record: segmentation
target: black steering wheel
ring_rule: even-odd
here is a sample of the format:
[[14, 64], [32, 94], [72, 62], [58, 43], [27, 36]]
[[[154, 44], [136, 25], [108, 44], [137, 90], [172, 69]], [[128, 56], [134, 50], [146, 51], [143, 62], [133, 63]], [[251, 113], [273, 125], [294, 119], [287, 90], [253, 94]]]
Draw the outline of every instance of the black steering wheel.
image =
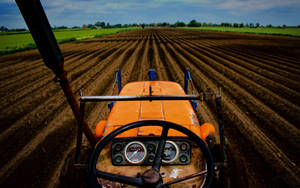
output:
[[[201, 138], [191, 131], [177, 124], [171, 122], [156, 120], [147, 120], [145, 121], [140, 121], [131, 123], [121, 127], [115, 130], [108, 135], [103, 138], [96, 146], [92, 154], [89, 165], [89, 180], [91, 187], [95, 188], [102, 187], [99, 183], [97, 178], [101, 178], [116, 182], [124, 183], [130, 185], [141, 187], [168, 187], [169, 185], [183, 181], [187, 179], [206, 174], [205, 183], [204, 181], [203, 187], [210, 187], [213, 179], [213, 159], [211, 153], [205, 143]], [[97, 164], [98, 158], [103, 148], [114, 138], [118, 135], [128, 130], [136, 128], [143, 126], [159, 126], [163, 128], [159, 141], [158, 147], [155, 156], [151, 169], [146, 170], [141, 177], [135, 178], [122, 175], [109, 173], [97, 170], [96, 166]], [[197, 173], [184, 178], [179, 178], [165, 184], [162, 182], [162, 178], [160, 174], [160, 169], [162, 158], [163, 151], [165, 146], [169, 129], [174, 129], [185, 134], [200, 147], [204, 157], [207, 165], [206, 170]]]

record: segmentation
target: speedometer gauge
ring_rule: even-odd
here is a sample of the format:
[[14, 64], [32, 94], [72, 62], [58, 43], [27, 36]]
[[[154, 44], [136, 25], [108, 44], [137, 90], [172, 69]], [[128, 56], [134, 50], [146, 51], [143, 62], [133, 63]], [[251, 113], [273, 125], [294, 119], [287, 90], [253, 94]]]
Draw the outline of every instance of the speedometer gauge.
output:
[[166, 141], [166, 142], [163, 154], [162, 161], [166, 163], [170, 163], [174, 161], [178, 158], [179, 150], [177, 144], [172, 141]]
[[133, 142], [128, 143], [125, 148], [125, 157], [127, 160], [129, 162], [133, 164], [137, 164], [142, 162], [146, 157], [147, 153], [145, 145], [142, 143], [137, 141], [133, 141]]

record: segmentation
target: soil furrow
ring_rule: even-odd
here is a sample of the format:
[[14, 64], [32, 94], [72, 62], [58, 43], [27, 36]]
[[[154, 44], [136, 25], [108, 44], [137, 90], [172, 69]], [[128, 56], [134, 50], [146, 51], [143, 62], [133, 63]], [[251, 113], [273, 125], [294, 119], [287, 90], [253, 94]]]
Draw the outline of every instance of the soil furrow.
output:
[[[111, 71], [106, 72], [104, 73], [108, 75], [105, 77], [103, 77], [99, 75], [91, 84], [87, 85], [84, 85], [87, 87], [82, 89], [87, 95], [108, 94], [112, 88], [108, 91], [107, 89], [112, 82], [114, 78], [113, 78], [115, 74], [113, 73], [113, 69], [109, 70]], [[114, 69], [121, 68], [126, 65], [129, 72], [129, 74], [133, 72], [129, 65], [127, 64], [136, 64], [134, 63], [138, 61], [130, 60], [130, 58], [128, 57], [134, 58], [136, 54], [135, 51], [133, 54], [134, 48], [130, 48], [123, 57], [121, 61], [111, 62], [114, 63]], [[103, 104], [101, 105], [96, 105], [96, 103], [93, 105], [89, 105], [89, 107], [87, 107], [87, 117], [91, 117], [91, 112], [98, 112], [99, 110], [103, 110]], [[26, 170], [25, 166], [27, 161], [24, 161], [16, 171], [18, 172]], [[43, 142], [39, 144], [41, 145], [45, 145], [45, 148], [48, 144], [47, 143], [49, 139], [49, 138]], [[30, 172], [37, 175], [40, 171], [43, 171], [43, 168], [41, 164], [41, 170]], [[49, 137], [56, 135], [56, 133], [61, 128], [57, 128]], [[22, 183], [29, 183], [33, 181], [32, 179], [27, 179]], [[95, 120], [96, 118], [97, 120], [96, 116], [92, 116], [94, 118], [89, 118], [91, 122]], [[41, 152], [38, 150], [34, 150], [32, 154], [31, 155], [38, 155], [34, 153], [36, 152]], [[126, 83], [127, 81], [127, 75], [125, 71], [125, 79], [124, 77]], [[64, 111], [68, 111], [68, 114], [72, 112], [66, 108]], [[96, 124], [94, 124], [90, 127], [94, 128]], [[36, 175], [32, 175], [31, 178], [37, 177], [36, 176]], [[61, 135], [61, 137], [64, 137], [68, 135], [66, 135]], [[68, 128], [72, 127], [69, 123]], [[14, 173], [10, 176], [14, 177]], [[33, 157], [29, 156], [28, 158], [32, 158]], [[138, 49], [139, 47], [135, 48]], [[67, 126], [64, 127], [67, 128]], [[39, 154], [42, 155], [44, 154]]]
[[[292, 125], [286, 126], [289, 124], [280, 117], [274, 115], [272, 119], [276, 118], [278, 120], [274, 121], [274, 120], [270, 122], [269, 126], [272, 127], [272, 125], [277, 132], [275, 135], [274, 134], [270, 129], [267, 129], [270, 127], [264, 127], [264, 130], [271, 135], [274, 135], [274, 136], [271, 137], [277, 144], [281, 146], [282, 149], [290, 151], [293, 155], [289, 156], [293, 156], [297, 153], [298, 149], [298, 145], [294, 142], [299, 138], [299, 133], [298, 129], [295, 129]], [[253, 109], [258, 108], [263, 109], [262, 114], [274, 114], [271, 110], [266, 107], [263, 107], [263, 104], [259, 102], [255, 102], [255, 104], [259, 104], [262, 106], [250, 108], [249, 110], [253, 111]], [[285, 140], [290, 143], [293, 147], [291, 148], [280, 142], [283, 139]], [[246, 92], [238, 91], [238, 89], [235, 89], [236, 92], [232, 92], [235, 94], [240, 93], [244, 93], [249, 96], [250, 95]], [[213, 71], [209, 71], [208, 75], [210, 76], [215, 75], [219, 77], [221, 77], [217, 74], [213, 74]], [[173, 56], [177, 56], [176, 55], [184, 52], [184, 50], [179, 51], [181, 52], [175, 52], [174, 51]], [[227, 83], [225, 82], [221, 82], [219, 81], [223, 79], [218, 79], [220, 80], [216, 80], [216, 83]], [[188, 61], [191, 62], [197, 62], [197, 60], [189, 59]], [[276, 126], [274, 127], [275, 123], [279, 124], [281, 121], [281, 126]], [[199, 64], [204, 64], [200, 66], [204, 68], [207, 66], [205, 64], [201, 63]], [[244, 102], [241, 102], [241, 104], [245, 104], [245, 102], [249, 97], [246, 97]], [[234, 89], [234, 85], [230, 84], [231, 86], [227, 87]], [[187, 61], [181, 58], [182, 59], [178, 62], [182, 62]], [[226, 88], [225, 84], [219, 84], [222, 85], [224, 89], [225, 88]], [[252, 100], [256, 101], [253, 97], [250, 97], [250, 99], [253, 98]], [[264, 123], [260, 123], [263, 127], [265, 122]], [[283, 138], [279, 140], [278, 137], [282, 137]], [[227, 92], [231, 93], [231, 89]], [[170, 54], [172, 49], [169, 49]], [[264, 121], [271, 121], [268, 119]], [[189, 57], [189, 55], [188, 55], [184, 57]], [[248, 106], [251, 103], [249, 102]], [[211, 78], [215, 79], [214, 77]], [[253, 101], [250, 102], [254, 103]], [[209, 69], [208, 67], [207, 70]]]
[[[253, 61], [261, 62], [260, 63], [261, 65], [259, 66], [263, 66], [274, 70], [274, 72], [284, 72], [282, 71], [290, 72], [296, 75], [299, 75], [299, 68], [297, 65], [296, 69], [289, 66], [290, 65], [285, 65], [285, 62], [283, 61], [278, 62], [276, 61], [276, 57], [272, 58], [269, 58], [271, 59], [270, 61], [268, 57], [267, 54], [263, 54], [263, 56], [256, 57], [258, 56], [253, 52], [252, 54], [250, 53], [245, 49], [243, 50], [239, 48], [235, 47], [227, 46], [226, 44], [218, 43], [220, 44], [215, 46], [222, 46], [222, 48], [226, 48], [227, 51], [235, 54], [240, 55], [239, 57], [247, 58]], [[294, 66], [296, 65], [291, 65]]]
[[[62, 105], [66, 105], [64, 99], [62, 92], [58, 92], [55, 97], [50, 98], [41, 105], [32, 111], [12, 125], [11, 124], [10, 128], [1, 133], [0, 138], [0, 144], [1, 148], [11, 147], [10, 146], [15, 144], [14, 151], [16, 151], [27, 143], [25, 140], [29, 140], [34, 135], [42, 128], [46, 126], [47, 122], [53, 118], [57, 112], [61, 111]], [[102, 73], [104, 71], [95, 67], [91, 69], [84, 75], [85, 78], [78, 79], [78, 81], [71, 84], [71, 85], [76, 91], [86, 85], [93, 81], [97, 75]], [[135, 46], [136, 42], [123, 47], [124, 48], [120, 49], [111, 56], [110, 57], [110, 61], [108, 61], [103, 64], [99, 64], [97, 65], [104, 68], [102, 69], [108, 69], [111, 61], [117, 58], [121, 53], [126, 54], [130, 50], [125, 47]], [[2, 156], [1, 157], [5, 158], [0, 162], [1, 166], [15, 153], [13, 152]], [[11, 140], [9, 136], [14, 135], [17, 139], [18, 137], [22, 138], [23, 142], [19, 143], [18, 144], [18, 140]], [[20, 129], [26, 129], [25, 125], [30, 126], [31, 131], [26, 131], [27, 134], [21, 133]], [[35, 117], [35, 119], [31, 119], [30, 117]], [[38, 128], [37, 125], [41, 125]], [[126, 53], [122, 52], [127, 51]], [[60, 100], [56, 99], [59, 98]]]
[[[263, 141], [260, 143], [265, 143], [262, 145], [266, 145], [266, 143], [270, 143], [269, 144], [269, 146], [265, 146], [270, 150], [271, 154], [273, 149], [282, 154], [284, 153], [276, 147], [274, 143], [271, 142], [273, 141], [268, 140], [268, 142], [264, 139], [268, 138], [261, 132], [257, 128], [253, 128], [253, 129], [250, 133], [254, 133], [256, 132], [260, 134], [260, 136], [256, 137], [261, 139], [259, 139], [260, 141], [263, 137]], [[281, 166], [278, 170], [281, 168], [288, 168], [286, 169], [285, 170], [292, 174], [292, 170], [290, 169], [294, 168], [295, 164], [293, 163], [285, 156], [285, 161], [282, 161], [281, 157], [275, 156], [271, 156], [275, 158], [278, 163], [284, 163], [288, 166]], [[237, 112], [239, 112], [239, 111], [233, 110], [236, 111], [236, 115], [237, 117], [241, 117], [242, 120], [247, 119], [249, 120], [246, 121], [250, 121], [248, 118], [245, 117], [248, 117]], [[243, 126], [253, 127], [255, 124], [251, 122]], [[265, 155], [265, 159], [267, 160], [270, 156], [269, 155]], [[224, 105], [233, 106], [226, 103], [226, 98], [224, 104]], [[249, 134], [249, 133], [244, 131], [241, 133], [250, 135]], [[266, 150], [257, 150], [258, 152], [262, 152]], [[297, 179], [297, 176], [292, 175], [294, 176], [292, 177]], [[231, 109], [236, 109], [239, 107], [234, 107]], [[211, 84], [207, 84], [211, 87], [213, 86]], [[228, 111], [231, 113], [234, 111], [232, 110]], [[215, 88], [214, 86], [214, 90], [217, 90], [216, 86]], [[247, 136], [249, 138], [253, 141], [252, 138]], [[183, 63], [182, 59], [180, 62]], [[203, 78], [203, 75], [200, 77]], [[284, 177], [287, 178], [291, 178], [289, 177]], [[225, 97], [223, 94], [224, 98], [225, 98], [226, 94]], [[197, 78], [199, 78], [198, 76]], [[247, 135], [243, 135], [245, 136]], [[256, 140], [255, 142], [257, 142]]]
[[[1, 114], [0, 120], [1, 118], [3, 123], [4, 122], [8, 122], [6, 123], [11, 125], [12, 121], [17, 121], [18, 117], [22, 115], [24, 113], [22, 109], [26, 109], [28, 110], [29, 108], [34, 109], [36, 105], [39, 105], [41, 101], [45, 100], [54, 95], [61, 89], [59, 87], [49, 87], [54, 84], [50, 84], [50, 86], [48, 85], [44, 85], [44, 88], [38, 88], [37, 93], [32, 92], [31, 94], [19, 101], [13, 101], [13, 98], [10, 98], [10, 102], [14, 102], [14, 104], [10, 106], [10, 108], [4, 108], [4, 110]], [[80, 73], [84, 72], [90, 68], [84, 68], [86, 66], [91, 64], [91, 66], [97, 65], [98, 61], [97, 60], [93, 61], [90, 60], [93, 58], [100, 57], [104, 57], [109, 55], [115, 51], [117, 49], [113, 48], [103, 54], [99, 53], [97, 53], [91, 57], [87, 57], [84, 61], [80, 61], [76, 66], [71, 67], [71, 76], [69, 76], [71, 81], [75, 79], [80, 75]], [[49, 81], [53, 79], [50, 76], [46, 77], [46, 82], [51, 82]], [[33, 102], [32, 99], [32, 95], [36, 95], [35, 99]], [[31, 89], [29, 88], [23, 91], [25, 92], [29, 90]], [[11, 117], [14, 119], [7, 119], [7, 117]], [[23, 96], [21, 92], [19, 96]], [[17, 111], [14, 109], [19, 109], [21, 110]], [[65, 67], [69, 70], [68, 66]], [[0, 127], [3, 129], [4, 127], [5, 126]], [[83, 71], [82, 68], [79, 67], [83, 67]], [[12, 110], [8, 110], [11, 108]], [[11, 113], [8, 115], [6, 114]]]
[[[249, 71], [247, 69], [239, 70], [238, 71], [236, 67], [232, 66], [231, 62], [226, 61], [222, 58], [218, 57], [202, 48], [201, 53], [197, 56], [204, 61], [206, 61], [218, 71], [242, 87], [246, 89], [250, 93], [263, 101], [273, 109], [275, 110], [280, 114], [287, 119], [291, 120], [292, 123], [296, 125], [300, 124], [300, 119], [298, 119], [298, 115], [300, 112], [300, 108], [292, 103], [278, 96], [278, 93], [284, 89], [277, 88], [273, 88], [268, 90], [263, 87], [266, 85], [268, 85], [268, 81], [261, 79], [256, 75], [250, 75], [250, 79], [244, 76], [245, 72], [249, 75]], [[293, 97], [296, 103], [300, 102], [298, 99], [299, 94], [294, 93]], [[193, 49], [197, 49], [189, 44], [187, 48]], [[253, 82], [252, 80], [257, 80], [258, 84]], [[277, 91], [277, 93], [273, 93], [272, 90]], [[287, 98], [292, 96], [286, 96]], [[267, 82], [266, 84], [263, 83]]]
[[284, 86], [292, 89], [296, 91], [299, 91], [299, 83], [297, 82], [298, 78], [298, 75], [292, 75], [291, 73], [284, 71], [273, 70], [269, 69], [264, 65], [256, 61], [253, 61], [249, 59], [236, 54], [232, 53], [225, 49], [210, 47], [210, 48], [215, 50], [218, 52], [222, 52], [219, 54], [223, 54], [223, 58], [233, 62], [239, 62], [239, 65], [243, 67], [247, 68], [256, 73], [259, 74], [264, 77], [275, 82], [279, 83]]
[[[283, 77], [283, 81], [285, 78], [287, 83], [291, 82], [290, 86], [294, 86], [297, 82], [296, 82], [299, 78], [299, 74], [295, 73], [292, 73], [296, 70], [295, 69], [283, 70], [282, 68], [278, 68], [268, 64], [269, 63], [265, 63], [265, 61], [272, 61], [275, 59], [266, 59], [268, 58], [260, 59], [258, 60], [252, 57], [247, 53], [242, 53], [237, 51], [231, 50], [230, 46], [222, 45], [216, 45], [210, 46], [209, 44], [216, 42], [214, 41], [202, 41], [198, 43], [194, 42], [190, 42], [196, 44], [202, 44], [199, 46], [203, 45], [208, 49], [214, 49], [217, 51], [215, 52], [220, 52], [224, 53], [223, 57], [225, 58], [234, 57], [235, 59], [239, 59], [239, 63], [242, 59], [242, 62], [245, 62], [250, 65], [257, 67], [256, 70], [261, 70], [259, 69], [265, 70], [265, 73], [270, 74], [267, 72], [274, 73], [276, 78], [277, 77]], [[291, 70], [292, 72], [288, 71]]]
[[[17, 81], [22, 80], [27, 82], [24, 83], [29, 83], [33, 80], [35, 80], [43, 77], [44, 76], [43, 71], [41, 71], [39, 67], [41, 66], [42, 68], [42, 70], [48, 70], [44, 65], [42, 62], [42, 60], [39, 60], [39, 64], [37, 67], [33, 67], [29, 65], [27, 65], [28, 63], [26, 62], [22, 65], [23, 69], [20, 70], [20, 73], [19, 73], [15, 75], [11, 75], [9, 76], [7, 81], [2, 83], [5, 83], [5, 85], [9, 85], [9, 87], [8, 89], [12, 88], [16, 88], [19, 86], [16, 84], [20, 83]], [[68, 55], [65, 59], [65, 67], [70, 67], [69, 62], [71, 62], [71, 64], [75, 64], [81, 59], [82, 59], [87, 56], [93, 56], [98, 55], [94, 53], [96, 53], [98, 49], [97, 47], [95, 44], [94, 46], [89, 49], [97, 49], [97, 50], [93, 51], [94, 50], [89, 50], [87, 51], [85, 50], [77, 55], [72, 55], [72, 58], [68, 58]], [[29, 68], [27, 71], [26, 69], [28, 66]], [[26, 67], [25, 70], [24, 67], [25, 67]]]

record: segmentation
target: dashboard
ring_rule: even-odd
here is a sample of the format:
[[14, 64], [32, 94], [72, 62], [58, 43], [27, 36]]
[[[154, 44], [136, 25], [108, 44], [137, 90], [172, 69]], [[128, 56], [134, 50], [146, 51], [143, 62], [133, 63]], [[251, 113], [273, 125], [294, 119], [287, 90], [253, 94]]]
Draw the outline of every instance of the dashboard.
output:
[[[146, 138], [122, 139], [117, 139], [113, 140], [111, 147], [111, 154], [112, 164], [116, 166], [141, 165], [152, 165], [159, 142], [159, 138], [150, 138]], [[176, 138], [171, 139], [167, 139], [163, 153], [162, 160], [162, 165], [182, 165], [190, 163], [191, 153], [191, 144], [188, 139]]]

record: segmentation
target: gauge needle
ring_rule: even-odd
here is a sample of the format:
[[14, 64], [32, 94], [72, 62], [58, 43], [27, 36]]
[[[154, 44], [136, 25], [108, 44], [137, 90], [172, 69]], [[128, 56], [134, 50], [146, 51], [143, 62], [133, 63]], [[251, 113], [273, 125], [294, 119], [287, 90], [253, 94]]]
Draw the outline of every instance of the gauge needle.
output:
[[130, 161], [133, 157], [138, 151], [137, 150], [133, 152], [133, 153], [129, 158]]

